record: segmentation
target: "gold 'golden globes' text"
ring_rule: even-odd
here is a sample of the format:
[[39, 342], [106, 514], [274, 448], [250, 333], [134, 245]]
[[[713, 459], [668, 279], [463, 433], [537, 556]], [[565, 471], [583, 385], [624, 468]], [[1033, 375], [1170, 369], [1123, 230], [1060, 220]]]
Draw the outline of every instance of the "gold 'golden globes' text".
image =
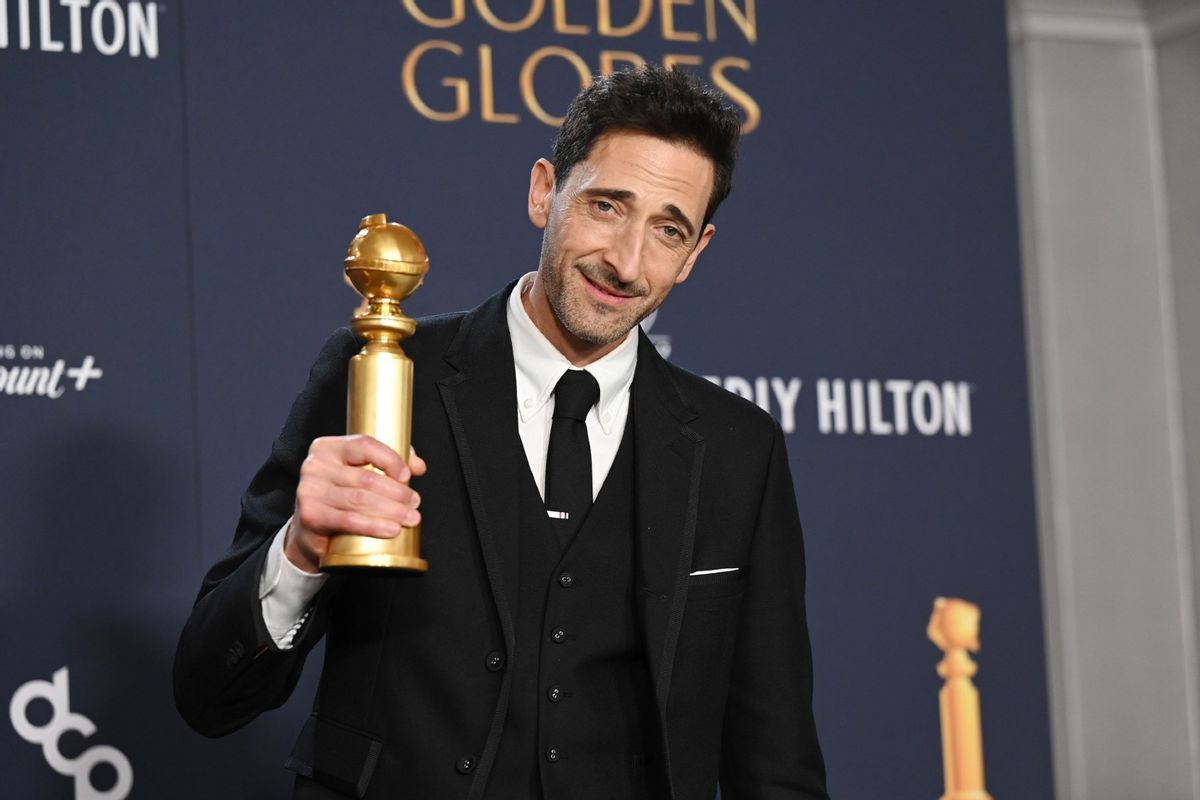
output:
[[[453, 122], [475, 116], [487, 123], [518, 124], [526, 114], [549, 126], [560, 126], [564, 110], [538, 96], [539, 70], [569, 70], [577, 75], [581, 89], [590, 84], [593, 75], [654, 61], [664, 66], [697, 70], [743, 111], [743, 133], [750, 133], [762, 123], [762, 108], [740, 82], [752, 63], [742, 55], [725, 55], [708, 60], [698, 53], [670, 52], [650, 55], [610, 46], [593, 51], [588, 59], [575, 48], [554, 44], [536, 48], [513, 70], [506, 64], [498, 68], [493, 47], [489, 43], [468, 44], [445, 37], [423, 41], [408, 52], [401, 67], [402, 86], [409, 103], [422, 117], [439, 122]], [[473, 15], [498, 33], [515, 34], [539, 28], [561, 36], [615, 40], [655, 32], [670, 50], [731, 39], [741, 47], [755, 47], [759, 33], [755, 0], [509, 0], [401, 0], [401, 5], [415, 22], [427, 28], [452, 31]], [[500, 108], [495, 91], [498, 84], [518, 87], [521, 106]], [[497, 8], [512, 16], [500, 17]]]

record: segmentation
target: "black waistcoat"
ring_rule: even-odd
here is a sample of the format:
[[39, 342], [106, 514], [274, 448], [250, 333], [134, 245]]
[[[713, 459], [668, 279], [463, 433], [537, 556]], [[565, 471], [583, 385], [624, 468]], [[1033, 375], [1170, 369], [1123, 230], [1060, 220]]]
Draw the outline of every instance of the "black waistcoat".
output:
[[616, 457], [600, 492], [576, 536], [564, 550], [528, 470], [522, 470], [520, 506], [520, 570], [515, 651], [510, 661], [513, 674], [512, 696], [495, 765], [488, 783], [487, 800], [615, 800], [665, 797], [660, 788], [656, 708], [636, 610], [633, 562], [633, 450], [630, 418]]

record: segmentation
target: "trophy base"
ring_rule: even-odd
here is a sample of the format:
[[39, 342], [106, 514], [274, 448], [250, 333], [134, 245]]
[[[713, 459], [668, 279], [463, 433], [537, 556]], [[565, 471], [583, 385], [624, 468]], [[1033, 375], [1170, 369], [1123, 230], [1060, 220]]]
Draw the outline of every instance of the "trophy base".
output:
[[320, 561], [320, 569], [324, 572], [344, 572], [366, 570], [377, 572], [394, 572], [400, 574], [419, 574], [427, 571], [428, 563], [419, 556], [420, 526], [410, 528], [403, 528], [400, 535], [392, 539], [383, 539], [365, 536], [341, 535], [333, 538], [327, 551]]
[[428, 565], [424, 559], [419, 558], [383, 555], [341, 555], [322, 559], [320, 566], [321, 572], [340, 572], [363, 571], [394, 572], [398, 574], [419, 574], [427, 571]]

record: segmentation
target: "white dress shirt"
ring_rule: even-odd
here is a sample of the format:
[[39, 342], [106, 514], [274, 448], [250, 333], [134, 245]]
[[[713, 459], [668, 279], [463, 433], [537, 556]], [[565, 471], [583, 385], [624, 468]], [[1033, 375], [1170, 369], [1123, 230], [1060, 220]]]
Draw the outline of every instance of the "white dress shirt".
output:
[[[512, 344], [516, 378], [518, 429], [530, 472], [540, 494], [544, 499], [546, 458], [554, 404], [553, 390], [565, 371], [573, 366], [534, 325], [520, 298], [530, 289], [535, 272], [522, 277], [509, 297], [506, 316]], [[637, 356], [637, 334], [634, 328], [616, 348], [585, 367], [599, 383], [600, 397], [586, 419], [592, 463], [592, 495], [595, 499], [613, 463], [625, 429]], [[306, 619], [309, 606], [328, 576], [302, 571], [283, 555], [283, 542], [290, 518], [273, 538], [260, 580], [259, 595], [266, 628], [278, 647], [287, 650]]]
[[[520, 297], [527, 290], [535, 273], [529, 273], [522, 278], [509, 298], [507, 315], [516, 371], [518, 427], [529, 468], [541, 496], [545, 497], [545, 467], [554, 406], [553, 392], [558, 381], [572, 365], [533, 324]], [[596, 497], [613, 462], [624, 432], [637, 356], [637, 334], [632, 329], [621, 344], [599, 359], [585, 366], [599, 384], [600, 394], [597, 404], [589, 411], [586, 420], [592, 463], [592, 498]]]

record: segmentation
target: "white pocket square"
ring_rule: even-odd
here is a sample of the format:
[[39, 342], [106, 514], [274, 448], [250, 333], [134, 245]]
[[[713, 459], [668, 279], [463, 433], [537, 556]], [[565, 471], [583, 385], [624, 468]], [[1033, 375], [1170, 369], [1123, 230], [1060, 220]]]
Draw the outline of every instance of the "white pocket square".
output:
[[690, 577], [713, 574], [721, 573], [734, 572], [739, 570], [739, 567], [726, 567], [723, 568], [700, 570], [690, 573]]

